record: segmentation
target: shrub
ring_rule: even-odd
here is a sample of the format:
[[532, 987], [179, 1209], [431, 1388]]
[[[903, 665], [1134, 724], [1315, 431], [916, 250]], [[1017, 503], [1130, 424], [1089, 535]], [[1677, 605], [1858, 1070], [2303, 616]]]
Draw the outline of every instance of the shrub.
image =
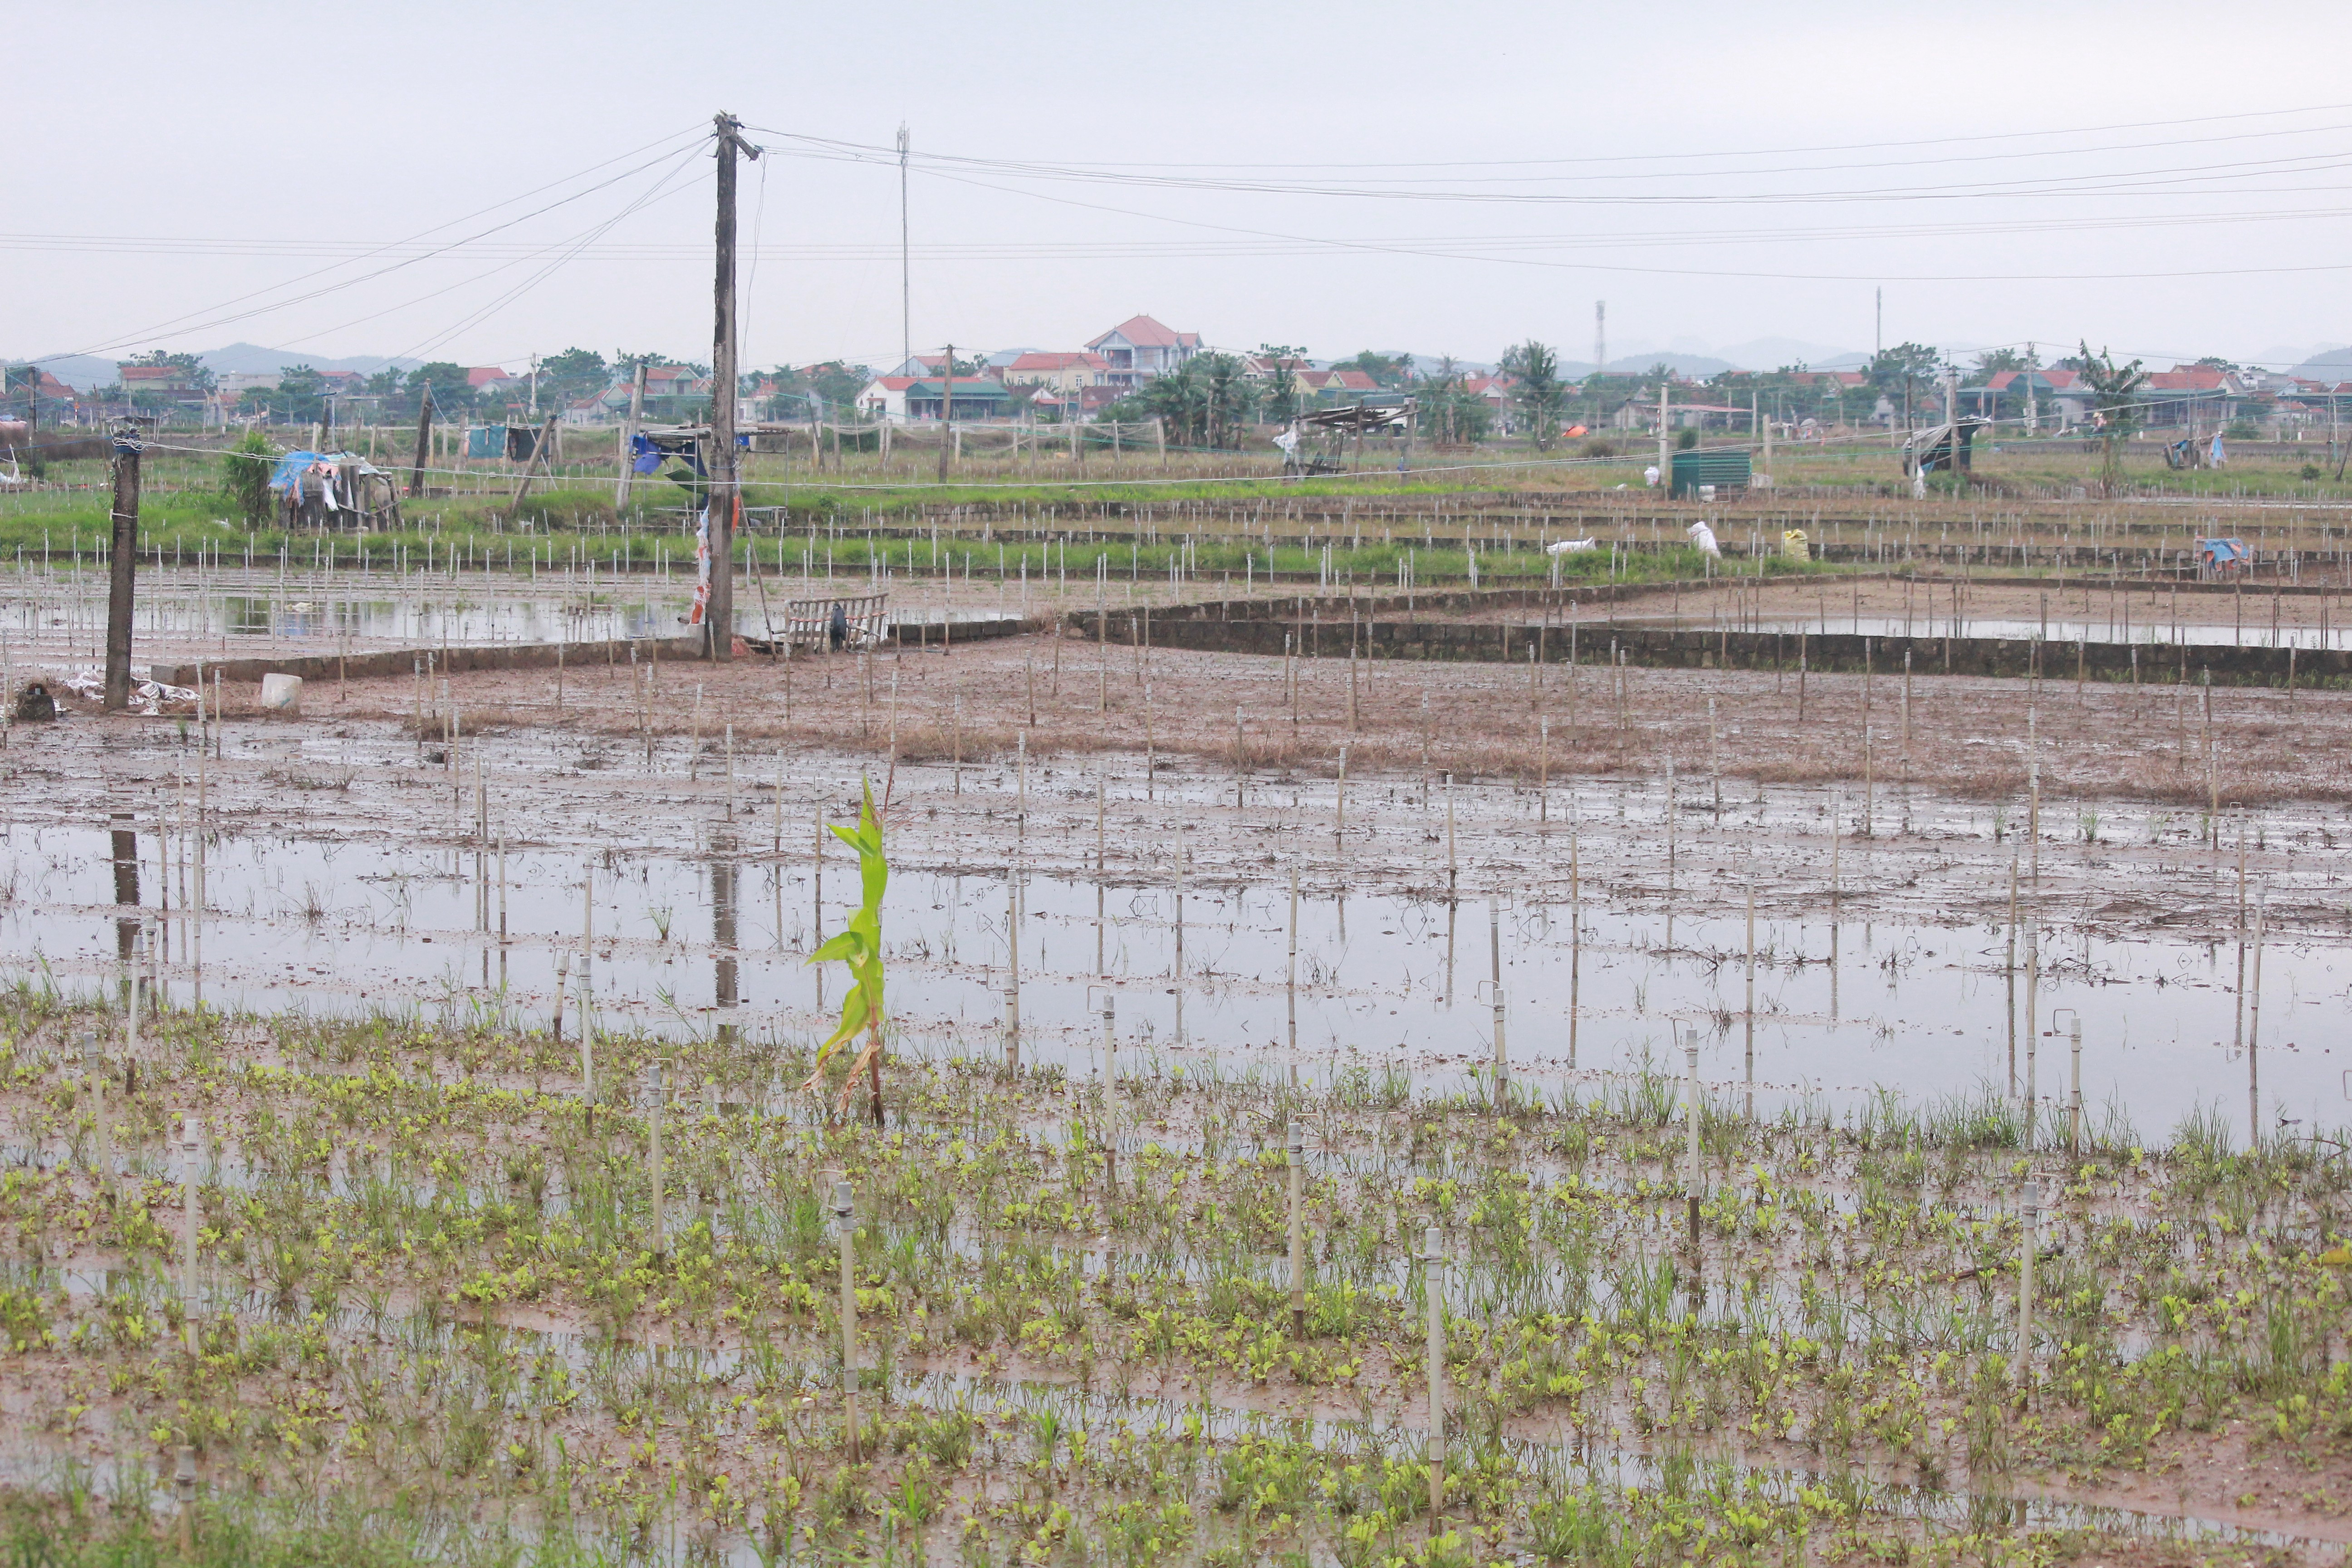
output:
[[266, 437], [257, 430], [250, 431], [224, 455], [223, 495], [230, 507], [235, 510], [248, 528], [257, 528], [268, 521], [272, 506], [268, 482], [277, 454]]

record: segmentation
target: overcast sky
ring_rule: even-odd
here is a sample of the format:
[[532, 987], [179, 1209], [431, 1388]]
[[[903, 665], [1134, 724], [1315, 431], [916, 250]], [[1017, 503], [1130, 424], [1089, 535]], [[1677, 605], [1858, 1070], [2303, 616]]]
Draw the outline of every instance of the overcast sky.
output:
[[205, 350], [241, 339], [315, 357], [389, 353], [509, 365], [574, 344], [709, 357], [711, 163], [695, 139], [719, 108], [740, 114], [769, 155], [744, 172], [745, 363], [896, 359], [901, 346], [898, 172], [883, 149], [911, 127], [912, 344], [1073, 347], [1139, 310], [1228, 348], [1286, 342], [1327, 357], [1370, 347], [1486, 360], [1529, 335], [1590, 359], [1595, 300], [1607, 300], [1611, 355], [1671, 347], [1700, 352], [1767, 341], [1867, 352], [1882, 284], [1885, 337], [1958, 349], [2084, 338], [2135, 354], [2261, 357], [2352, 341], [2350, 9], [2339, 4], [1860, 5], [796, 5], [406, 4], [349, 13], [313, 5], [11, 7], [5, 289], [0, 295], [0, 353]]

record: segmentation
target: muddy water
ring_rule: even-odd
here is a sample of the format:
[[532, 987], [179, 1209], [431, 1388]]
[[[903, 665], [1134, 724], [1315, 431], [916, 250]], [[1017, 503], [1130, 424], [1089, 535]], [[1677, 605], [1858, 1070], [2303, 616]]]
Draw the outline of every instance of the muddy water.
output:
[[[2352, 629], [2284, 626], [2274, 633], [2268, 623], [2266, 616], [2258, 624], [2251, 618], [2242, 626], [2133, 620], [2127, 626], [2120, 620], [2053, 617], [2048, 620], [1963, 616], [1957, 618], [1922, 615], [1906, 621], [1903, 616], [1830, 615], [1825, 617], [1769, 617], [1751, 623], [1754, 630], [1796, 635], [1801, 633], [1924, 637], [1958, 637], [2023, 641], [2042, 637], [2053, 644], [2086, 641], [2218, 647], [2291, 647], [2307, 649], [2352, 647]], [[1681, 623], [1686, 627], [1713, 624], [1685, 616]]]
[[[888, 903], [892, 1006], [906, 1051], [992, 1055], [1003, 1049], [1015, 882], [1023, 1057], [1099, 1072], [1103, 998], [1111, 997], [1122, 1073], [1200, 1062], [1323, 1079], [1354, 1068], [1406, 1070], [1425, 1086], [1469, 1087], [1492, 1060], [1498, 974], [1510, 1075], [1522, 1092], [1546, 1094], [1645, 1065], [1680, 1072], [1682, 1041], [1696, 1029], [1707, 1082], [1754, 1090], [1759, 1111], [1801, 1098], [1849, 1106], [1885, 1088], [1912, 1100], [2032, 1087], [2045, 1132], [2063, 1128], [2074, 1016], [2082, 1020], [2082, 1095], [2093, 1130], [2118, 1117], [2152, 1140], [2194, 1109], [2218, 1106], [2232, 1129], [2341, 1123], [2348, 1082], [2333, 1026], [2352, 994], [2345, 902], [2324, 823], [2266, 822], [2249, 881], [2271, 889], [2256, 1016], [2251, 951], [2242, 977], [2234, 862], [2190, 841], [2191, 821], [2111, 813], [2095, 849], [2044, 841], [2038, 903], [2029, 859], [1991, 807], [1879, 795], [1865, 840], [1861, 801], [1799, 790], [1715, 812], [1681, 795], [1670, 865], [1664, 795], [1654, 785], [1582, 800], [1465, 786], [1454, 792], [1454, 896], [1447, 898], [1444, 795], [1406, 782], [1351, 785], [1346, 839], [1335, 838], [1331, 784], [1232, 784], [1160, 776], [1109, 763], [1101, 875], [1096, 873], [1093, 772], [964, 768], [901, 769]], [[500, 810], [509, 849], [467, 842], [452, 812], [381, 797], [383, 770], [430, 785], [437, 773], [389, 746], [341, 744], [353, 783], [265, 833], [223, 778], [200, 941], [188, 918], [191, 838], [139, 813], [122, 849], [110, 827], [23, 805], [0, 845], [0, 963], [71, 991], [111, 985], [126, 930], [119, 896], [159, 915], [167, 987], [179, 1005], [548, 1022], [562, 976], [576, 1003], [583, 980], [599, 1024], [686, 1039], [727, 1027], [753, 1039], [806, 1040], [840, 999], [840, 975], [808, 967], [803, 956], [846, 919], [855, 869], [839, 845], [813, 865], [814, 801], [844, 810], [847, 760], [801, 759], [785, 780], [782, 838], [769, 790], [740, 789], [732, 821], [709, 779], [568, 777]], [[2006, 878], [2018, 857], [2027, 919], [2011, 963]], [[1745, 899], [1757, 897], [1752, 1023]], [[1300, 874], [1294, 986], [1289, 878]], [[136, 886], [118, 877], [117, 854], [136, 855]], [[545, 763], [522, 746], [493, 766]]]
[[[476, 646], [677, 636], [692, 601], [691, 561], [683, 575], [483, 573], [391, 574], [344, 570], [280, 578], [271, 572], [232, 572], [213, 582], [191, 573], [169, 573], [142, 584], [134, 611], [133, 632], [138, 658], [313, 654], [395, 647]], [[56, 578], [0, 578], [0, 631], [20, 657], [100, 657], [107, 583], [97, 574], [61, 573]], [[750, 580], [739, 584], [735, 626], [743, 634], [765, 636], [772, 621], [780, 625], [790, 598], [888, 590], [861, 578], [808, 582], [796, 578], [766, 581], [767, 603]], [[893, 624], [937, 626], [1000, 618], [1007, 609], [966, 605], [901, 606], [889, 616]]]

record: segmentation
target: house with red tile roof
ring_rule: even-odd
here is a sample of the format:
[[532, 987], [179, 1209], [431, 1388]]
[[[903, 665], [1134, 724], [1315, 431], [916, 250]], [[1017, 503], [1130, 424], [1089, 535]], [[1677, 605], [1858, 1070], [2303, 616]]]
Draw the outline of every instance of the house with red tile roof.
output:
[[2201, 422], [2222, 424], [2235, 417], [2254, 395], [2239, 373], [2215, 366], [2176, 364], [2171, 371], [2150, 373], [2137, 396], [2145, 406], [2143, 419], [2147, 425], [2187, 426]]
[[1087, 343], [1084, 347], [1103, 358], [1108, 366], [1109, 385], [1137, 386], [1178, 368], [1200, 353], [1202, 345], [1199, 333], [1178, 331], [1147, 315], [1136, 315]]
[[178, 366], [122, 363], [117, 367], [125, 396], [141, 405], [150, 406], [163, 404], [195, 405], [203, 403], [207, 395], [187, 370]]
[[1349, 368], [1328, 370], [1304, 370], [1296, 373], [1300, 388], [1328, 401], [1341, 401], [1381, 391], [1377, 381], [1365, 371]]

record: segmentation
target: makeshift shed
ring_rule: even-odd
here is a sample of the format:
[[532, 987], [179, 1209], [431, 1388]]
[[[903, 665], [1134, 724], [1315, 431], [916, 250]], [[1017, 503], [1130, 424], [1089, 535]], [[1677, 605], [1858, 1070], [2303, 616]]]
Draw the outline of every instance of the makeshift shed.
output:
[[326, 454], [299, 449], [278, 458], [268, 481], [278, 521], [281, 527], [350, 528], [399, 523], [397, 488], [393, 477], [352, 452]]
[[1746, 448], [1718, 447], [1677, 452], [1672, 455], [1670, 493], [1675, 497], [1696, 496], [1704, 487], [1717, 493], [1749, 488], [1752, 477], [1751, 456]]
[[1990, 421], [1977, 416], [1961, 416], [1954, 425], [1940, 424], [1914, 432], [1906, 438], [1903, 449], [1904, 472], [1907, 477], [1951, 470], [1969, 471], [1971, 466], [1972, 444], [1975, 434], [1990, 426]]
[[2242, 538], [2198, 538], [2196, 547], [2200, 575], [2208, 578], [2219, 578], [2243, 574], [2252, 568], [2252, 552]]
[[466, 456], [470, 458], [501, 458], [516, 462], [526, 462], [530, 459], [540, 433], [540, 426], [525, 425], [470, 426], [466, 431]]

